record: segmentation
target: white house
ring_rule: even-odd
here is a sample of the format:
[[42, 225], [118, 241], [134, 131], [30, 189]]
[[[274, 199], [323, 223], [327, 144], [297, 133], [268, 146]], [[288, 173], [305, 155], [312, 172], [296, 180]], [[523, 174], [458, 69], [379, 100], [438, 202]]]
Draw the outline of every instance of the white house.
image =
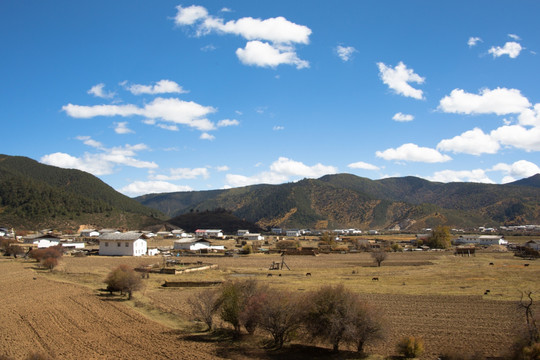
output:
[[294, 230], [287, 230], [286, 232], [286, 236], [289, 237], [299, 237], [301, 235], [300, 230], [296, 230], [296, 229]]
[[223, 233], [221, 229], [199, 229], [195, 231], [195, 233], [196, 235], [202, 237], [208, 237], [223, 238]]
[[212, 246], [210, 242], [204, 239], [199, 239], [191, 237], [192, 238], [185, 238], [174, 241], [173, 250], [185, 250], [196, 251], [204, 249], [211, 250], [224, 250], [224, 246]]
[[249, 233], [245, 235], [244, 236], [247, 240], [254, 241], [264, 240], [264, 236], [258, 233]]
[[93, 229], [85, 229], [80, 232], [80, 236], [83, 237], [98, 237], [100, 234], [97, 230]]
[[476, 244], [484, 246], [497, 245], [507, 245], [508, 243], [502, 236], [496, 235], [463, 235], [458, 238], [453, 240], [454, 244]]
[[147, 254], [147, 241], [142, 237], [143, 233], [133, 232], [128, 232], [124, 233], [112, 233], [104, 234], [99, 237], [99, 255], [110, 256], [141, 256]]
[[248, 233], [249, 235], [249, 230], [238, 230], [237, 232], [237, 236], [242, 237], [247, 235]]

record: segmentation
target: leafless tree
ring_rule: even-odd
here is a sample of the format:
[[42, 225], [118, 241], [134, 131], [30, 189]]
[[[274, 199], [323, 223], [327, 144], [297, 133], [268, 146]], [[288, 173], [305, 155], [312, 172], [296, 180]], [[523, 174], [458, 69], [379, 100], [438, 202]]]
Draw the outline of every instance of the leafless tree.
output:
[[378, 250], [375, 250], [370, 253], [372, 258], [373, 258], [376, 263], [378, 267], [380, 267], [383, 261], [387, 258], [387, 254], [384, 250], [380, 249], [376, 249]]
[[206, 289], [189, 298], [188, 303], [191, 307], [194, 318], [197, 320], [203, 321], [208, 327], [208, 331], [212, 330], [213, 322], [213, 317], [219, 308], [220, 304], [220, 294], [218, 290], [214, 289]]

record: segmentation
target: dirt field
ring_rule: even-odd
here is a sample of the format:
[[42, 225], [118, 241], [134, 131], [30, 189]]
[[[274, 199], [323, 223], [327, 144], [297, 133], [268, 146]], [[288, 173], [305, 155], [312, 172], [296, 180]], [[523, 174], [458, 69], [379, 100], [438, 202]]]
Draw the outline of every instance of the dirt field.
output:
[[84, 287], [52, 280], [30, 269], [34, 264], [0, 260], [1, 273], [0, 284], [2, 303], [0, 307], [0, 330], [2, 337], [0, 344], [0, 354], [15, 359], [23, 359], [31, 354], [37, 353], [59, 359], [210, 359], [215, 358], [213, 345], [183, 341], [177, 332], [144, 317], [120, 302], [98, 297], [94, 292]]
[[[85, 358], [155, 359], [166, 358], [199, 359], [216, 358], [220, 355], [235, 359], [259, 358], [264, 359], [275, 358], [262, 352], [249, 356], [229, 352], [225, 356], [220, 350], [221, 344], [189, 341], [183, 334], [193, 328], [186, 299], [202, 290], [195, 288], [164, 288], [160, 286], [164, 281], [201, 281], [254, 278], [273, 286], [301, 292], [315, 289], [324, 284], [342, 283], [362, 296], [381, 311], [387, 326], [385, 339], [373, 344], [366, 344], [366, 350], [371, 354], [395, 355], [395, 344], [404, 335], [421, 336], [425, 342], [426, 352], [422, 359], [434, 359], [439, 354], [450, 351], [456, 354], [479, 354], [485, 357], [502, 357], [510, 347], [515, 336], [524, 325], [524, 315], [516, 309], [521, 289], [540, 293], [540, 263], [516, 258], [508, 253], [487, 253], [468, 258], [457, 257], [445, 252], [391, 254], [381, 267], [374, 267], [369, 254], [336, 254], [315, 256], [290, 256], [285, 259], [291, 270], [269, 271], [268, 267], [274, 261], [281, 261], [280, 255], [256, 255], [235, 258], [215, 257], [186, 258], [186, 261], [201, 261], [219, 264], [219, 269], [180, 275], [152, 274], [131, 302], [113, 301], [99, 293], [105, 275], [122, 262], [134, 267], [140, 264], [161, 263], [161, 258], [104, 257], [64, 258], [53, 274], [33, 269], [34, 263], [0, 259], [0, 270], [4, 275], [0, 280], [3, 304], [0, 308], [2, 339], [0, 343], [0, 354], [18, 359], [36, 351], [60, 359]], [[483, 295], [488, 288], [491, 293]]]

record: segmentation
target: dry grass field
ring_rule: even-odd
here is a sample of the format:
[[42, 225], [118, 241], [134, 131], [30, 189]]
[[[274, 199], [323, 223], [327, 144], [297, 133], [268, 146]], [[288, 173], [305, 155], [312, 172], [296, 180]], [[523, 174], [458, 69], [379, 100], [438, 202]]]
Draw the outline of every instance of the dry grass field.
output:
[[51, 273], [35, 269], [35, 263], [18, 260], [0, 260], [0, 270], [4, 275], [0, 280], [3, 303], [0, 312], [3, 320], [0, 325], [4, 339], [0, 344], [0, 354], [16, 359], [23, 358], [30, 352], [40, 352], [59, 359], [84, 358], [122, 358], [126, 359], [193, 358], [277, 358], [263, 350], [252, 353], [223, 352], [223, 344], [208, 342], [194, 342], [186, 333], [196, 328], [191, 321], [186, 299], [201, 290], [197, 288], [165, 288], [161, 286], [165, 281], [201, 281], [254, 278], [273, 287], [305, 292], [327, 284], [342, 284], [360, 294], [383, 314], [387, 328], [384, 340], [366, 345], [367, 352], [384, 356], [395, 355], [395, 345], [401, 336], [412, 335], [424, 338], [426, 351], [423, 358], [432, 359], [445, 352], [492, 357], [503, 357], [524, 324], [524, 314], [516, 307], [522, 290], [540, 293], [540, 262], [515, 258], [512, 253], [481, 253], [473, 257], [456, 257], [450, 252], [409, 252], [390, 254], [380, 267], [375, 267], [369, 254], [322, 254], [318, 256], [289, 256], [284, 259], [291, 270], [267, 270], [273, 261], [280, 262], [281, 256], [260, 254], [235, 257], [185, 257], [185, 261], [202, 261], [219, 265], [218, 269], [177, 275], [151, 274], [132, 301], [114, 301], [100, 292], [105, 275], [118, 264], [127, 264], [134, 267], [143, 264], [161, 263], [161, 258], [99, 257], [65, 257], [58, 268]]

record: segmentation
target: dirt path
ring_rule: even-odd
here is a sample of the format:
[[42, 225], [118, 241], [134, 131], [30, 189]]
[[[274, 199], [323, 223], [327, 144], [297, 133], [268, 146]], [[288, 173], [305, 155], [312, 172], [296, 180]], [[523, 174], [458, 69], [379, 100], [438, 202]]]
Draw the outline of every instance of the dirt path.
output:
[[0, 331], [2, 338], [0, 342], [0, 354], [15, 359], [24, 358], [30, 354], [37, 353], [60, 359], [195, 359], [216, 359], [214, 345], [186, 341], [173, 331], [144, 317], [117, 301], [103, 300], [90, 290], [83, 287], [49, 280], [32, 270], [33, 264], [0, 259], [0, 268], [3, 275], [0, 279], [0, 297], [2, 301], [0, 308]]

